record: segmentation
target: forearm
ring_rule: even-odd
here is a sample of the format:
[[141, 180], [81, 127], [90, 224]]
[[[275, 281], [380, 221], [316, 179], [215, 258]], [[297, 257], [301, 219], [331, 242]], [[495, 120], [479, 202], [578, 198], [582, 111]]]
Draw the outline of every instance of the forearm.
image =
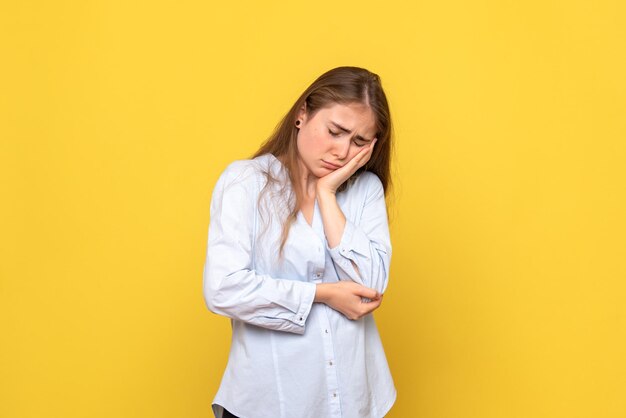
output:
[[[374, 290], [350, 281], [341, 281], [332, 283], [323, 283], [317, 284], [314, 298], [314, 302], [326, 304], [331, 308], [340, 312], [349, 319], [354, 320], [358, 319], [379, 307], [382, 301], [382, 295]], [[363, 298], [370, 299], [364, 302]]]
[[[338, 204], [334, 193], [326, 191], [318, 190], [317, 193], [317, 197], [318, 203], [322, 217], [325, 235], [328, 243], [329, 248], [337, 247], [340, 243], [345, 229], [346, 219], [344, 214]], [[357, 266], [354, 262], [350, 262], [357, 273], [360, 274]]]
[[305, 323], [313, 303], [315, 295], [315, 283], [278, 278], [263, 274], [258, 274], [252, 270], [244, 269], [227, 273], [221, 262], [222, 257], [211, 257], [210, 246], [209, 255], [205, 264], [203, 283], [205, 303], [209, 310], [217, 314], [273, 330], [290, 332], [300, 334], [304, 333]]
[[314, 302], [317, 303], [327, 303], [329, 299], [331, 290], [329, 286], [329, 283], [320, 283], [316, 285], [316, 290], [314, 298]]
[[323, 223], [324, 231], [329, 247], [332, 248], [336, 247], [340, 242], [345, 228], [346, 220], [345, 216], [338, 204], [334, 193], [322, 190], [317, 190], [317, 199]]

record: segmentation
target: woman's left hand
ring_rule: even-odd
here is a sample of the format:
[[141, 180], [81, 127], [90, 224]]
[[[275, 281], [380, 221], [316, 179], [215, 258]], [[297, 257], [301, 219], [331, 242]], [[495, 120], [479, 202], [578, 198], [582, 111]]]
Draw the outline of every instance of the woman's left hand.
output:
[[350, 178], [356, 171], [368, 162], [371, 157], [377, 138], [375, 138], [371, 143], [358, 153], [349, 161], [345, 165], [338, 169], [333, 171], [319, 179], [317, 183], [317, 188], [318, 192], [328, 192], [335, 194], [340, 185]]

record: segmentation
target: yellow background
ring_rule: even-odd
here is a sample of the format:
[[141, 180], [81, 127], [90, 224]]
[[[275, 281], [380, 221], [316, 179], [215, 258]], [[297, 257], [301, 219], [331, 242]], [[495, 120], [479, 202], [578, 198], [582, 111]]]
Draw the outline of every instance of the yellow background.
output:
[[226, 361], [230, 332], [229, 321], [206, 310], [202, 296], [202, 269], [205, 255], [211, 191], [219, 174], [230, 161], [252, 155], [303, 89], [324, 71], [339, 65], [360, 65], [380, 74], [391, 103], [397, 137], [392, 233], [394, 249], [390, 287], [376, 318], [399, 394], [390, 418], [622, 418], [626, 416], [626, 116], [626, 12], [622, 1], [417, 1], [216, 2], [196, 1], [5, 1], [0, 7], [0, 278], [0, 416], [9, 418], [52, 417], [207, 417]]

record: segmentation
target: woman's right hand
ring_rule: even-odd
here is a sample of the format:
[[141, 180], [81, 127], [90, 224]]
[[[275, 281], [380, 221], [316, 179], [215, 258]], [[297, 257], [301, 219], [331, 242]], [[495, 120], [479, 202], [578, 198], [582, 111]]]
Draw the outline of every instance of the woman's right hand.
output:
[[[356, 320], [370, 313], [379, 307], [382, 302], [383, 295], [379, 293], [375, 290], [364, 286], [352, 281], [346, 281], [342, 280], [334, 283], [323, 283], [317, 284], [316, 292], [314, 301], [323, 303], [340, 312], [349, 319]], [[363, 298], [371, 299], [369, 302], [364, 302]]]

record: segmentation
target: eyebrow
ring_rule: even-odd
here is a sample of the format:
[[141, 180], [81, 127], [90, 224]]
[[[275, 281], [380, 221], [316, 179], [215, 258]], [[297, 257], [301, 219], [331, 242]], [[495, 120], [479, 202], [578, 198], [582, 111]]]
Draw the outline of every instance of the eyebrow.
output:
[[[330, 123], [334, 125], [337, 128], [347, 133], [351, 133], [352, 131], [344, 127], [333, 121], [330, 121]], [[363, 138], [361, 135], [356, 134], [358, 135], [355, 135], [355, 138], [359, 140], [364, 141], [370, 142], [374, 140], [372, 139]]]

